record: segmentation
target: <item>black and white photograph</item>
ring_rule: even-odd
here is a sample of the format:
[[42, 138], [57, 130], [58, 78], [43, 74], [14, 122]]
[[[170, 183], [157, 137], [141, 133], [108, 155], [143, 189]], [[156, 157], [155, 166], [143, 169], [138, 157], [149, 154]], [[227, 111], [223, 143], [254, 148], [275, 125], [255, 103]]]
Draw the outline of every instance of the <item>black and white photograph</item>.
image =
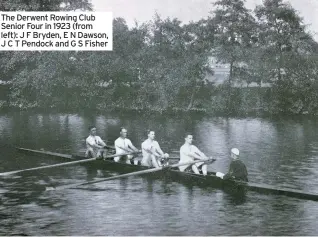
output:
[[318, 0], [0, 0], [0, 236], [318, 236]]

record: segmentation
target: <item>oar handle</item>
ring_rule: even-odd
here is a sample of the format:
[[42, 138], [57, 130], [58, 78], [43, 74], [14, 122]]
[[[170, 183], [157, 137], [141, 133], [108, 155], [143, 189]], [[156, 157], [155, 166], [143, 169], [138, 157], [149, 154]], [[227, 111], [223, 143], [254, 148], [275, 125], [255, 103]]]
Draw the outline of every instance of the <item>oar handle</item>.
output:
[[104, 148], [115, 150], [115, 147], [107, 145], [105, 145]]

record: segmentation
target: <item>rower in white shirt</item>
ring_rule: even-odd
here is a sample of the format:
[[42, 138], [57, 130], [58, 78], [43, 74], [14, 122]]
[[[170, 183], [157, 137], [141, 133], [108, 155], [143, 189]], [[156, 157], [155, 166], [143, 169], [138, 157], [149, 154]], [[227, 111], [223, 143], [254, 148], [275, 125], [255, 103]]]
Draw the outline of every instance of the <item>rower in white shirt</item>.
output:
[[[184, 163], [191, 162], [197, 160], [204, 160], [209, 159], [204, 153], [199, 150], [196, 146], [192, 145], [193, 135], [188, 133], [185, 137], [185, 141], [184, 145], [181, 146], [180, 151], [180, 159], [179, 163]], [[192, 165], [191, 166], [193, 172], [197, 174], [201, 174], [199, 170], [201, 170], [203, 175], [207, 175], [207, 165], [203, 162], [199, 162]], [[190, 165], [186, 165], [184, 166], [179, 166], [179, 170], [183, 172], [187, 169], [190, 168]]]
[[163, 162], [161, 161], [162, 157], [163, 159], [167, 159], [169, 156], [169, 154], [163, 152], [160, 147], [157, 141], [153, 140], [155, 139], [155, 132], [151, 130], [148, 130], [147, 135], [148, 135], [148, 139], [143, 142], [141, 146], [142, 150], [143, 160], [142, 158], [141, 164], [144, 166], [152, 167], [156, 167], [157, 168], [163, 166]]
[[[117, 154], [121, 154], [128, 153], [137, 152], [139, 151], [132, 143], [127, 137], [127, 128], [126, 130], [123, 126], [120, 130], [120, 137], [116, 139], [114, 145], [115, 145], [116, 153]], [[118, 156], [114, 158], [114, 161], [117, 162], [124, 159], [124, 160], [127, 164], [131, 164], [131, 159], [135, 156], [131, 155], [127, 155], [123, 156]], [[138, 160], [136, 158], [133, 163], [136, 165], [138, 164]]]
[[90, 135], [87, 137], [86, 142], [87, 149], [85, 155], [87, 157], [97, 158], [101, 158], [106, 156], [105, 146], [106, 146], [105, 142], [98, 136], [96, 134], [96, 128], [95, 126], [91, 126], [90, 128], [89, 126]]

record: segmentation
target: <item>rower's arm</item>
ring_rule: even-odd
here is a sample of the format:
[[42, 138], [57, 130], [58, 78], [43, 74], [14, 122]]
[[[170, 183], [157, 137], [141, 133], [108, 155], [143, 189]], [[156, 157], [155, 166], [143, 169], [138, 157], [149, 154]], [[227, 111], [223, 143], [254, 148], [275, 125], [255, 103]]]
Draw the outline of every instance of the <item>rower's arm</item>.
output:
[[192, 152], [190, 152], [189, 156], [193, 157], [193, 158], [201, 160], [204, 159], [209, 159], [207, 156], [196, 147], [194, 145], [194, 151]]
[[130, 142], [129, 143], [129, 148], [134, 151], [136, 152], [140, 151]]
[[158, 156], [163, 156], [164, 154], [164, 153], [161, 149], [159, 144], [157, 142], [156, 147], [156, 152], [160, 155]]
[[197, 153], [200, 157], [201, 160], [202, 158], [205, 159], [209, 159], [205, 154], [198, 149], [197, 150], [195, 153]]
[[202, 157], [197, 154], [193, 152], [190, 152], [186, 154], [186, 155], [191, 157], [195, 159], [202, 159]]
[[151, 151], [151, 154], [157, 157], [163, 156], [156, 150], [155, 151]]
[[159, 156], [161, 155], [156, 152], [157, 151], [152, 151], [151, 148], [145, 147], [141, 148], [151, 155], [158, 156]]
[[130, 149], [126, 147], [126, 148], [121, 145], [121, 141], [120, 143], [119, 140], [116, 140], [114, 144], [115, 146], [115, 148], [119, 148], [119, 149], [124, 151], [128, 153], [132, 152], [131, 151], [131, 149]]
[[102, 148], [107, 145], [106, 144], [99, 136], [98, 141], [98, 143], [101, 144], [102, 147], [100, 148]]
[[128, 153], [132, 152], [132, 150], [128, 148], [124, 148], [120, 146], [116, 146], [119, 148], [123, 150]]
[[87, 144], [91, 146], [91, 147], [98, 148], [102, 148], [102, 147], [94, 142], [90, 141], [91, 140], [86, 140]]

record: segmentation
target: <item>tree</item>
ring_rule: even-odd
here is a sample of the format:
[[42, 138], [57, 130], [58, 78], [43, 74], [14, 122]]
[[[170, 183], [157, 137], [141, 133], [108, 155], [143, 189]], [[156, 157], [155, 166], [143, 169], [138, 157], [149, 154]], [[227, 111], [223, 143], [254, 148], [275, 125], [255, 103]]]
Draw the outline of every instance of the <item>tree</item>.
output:
[[71, 11], [78, 10], [78, 9], [83, 11], [86, 10], [92, 10], [92, 5], [90, 0], [53, 0], [55, 1], [49, 0], [7, 0], [5, 1], [0, 1], [0, 10], [3, 11]]
[[268, 71], [272, 74], [270, 80], [280, 82], [287, 62], [291, 52], [296, 52], [300, 43], [306, 36], [305, 31], [305, 27], [302, 23], [302, 19], [296, 14], [296, 12], [289, 4], [283, 3], [283, 0], [264, 0], [263, 5], [257, 7], [255, 11], [257, 17], [260, 22], [260, 31], [259, 36], [260, 44], [263, 49], [263, 54], [262, 59], [267, 66]]
[[[141, 89], [148, 93], [148, 98], [144, 101], [153, 101], [153, 106], [163, 109], [171, 108], [175, 106], [191, 109], [194, 104], [195, 99], [195, 95], [204, 82], [205, 70], [207, 63], [207, 56], [211, 45], [213, 32], [208, 31], [212, 28], [208, 21], [203, 20], [182, 25], [178, 19], [162, 19], [157, 13], [149, 26], [150, 31], [147, 38], [147, 47], [144, 47], [142, 64], [145, 66]], [[182, 100], [182, 104], [178, 103]]]
[[215, 41], [216, 39], [215, 48], [213, 51], [215, 57], [221, 62], [230, 64], [229, 83], [230, 87], [235, 74], [235, 70], [239, 70], [242, 63], [246, 61], [248, 57], [247, 52], [249, 52], [247, 49], [251, 47], [255, 42], [256, 37], [255, 32], [256, 24], [254, 19], [250, 12], [244, 5], [244, 0], [219, 0], [213, 5], [217, 8], [211, 13], [214, 15], [213, 19], [216, 30]]
[[[52, 89], [59, 85], [60, 90], [67, 81], [67, 80], [62, 81], [62, 74], [70, 70], [71, 66], [69, 59], [73, 53], [69, 52], [48, 52], [28, 51], [26, 52], [14, 51], [12, 52], [1, 52], [0, 57], [2, 73], [2, 77], [6, 80], [12, 80], [11, 104], [21, 106], [28, 104], [33, 106], [38, 103], [45, 104], [45, 98], [50, 98], [54, 90]], [[24, 1], [20, 0], [9, 0], [0, 2], [0, 11], [62, 11], [67, 10], [69, 11], [78, 9], [85, 10], [91, 10], [92, 6], [89, 0], [58, 0], [54, 1], [50, 0], [28, 0]], [[49, 103], [54, 104], [53, 100], [46, 102]]]
[[[295, 112], [300, 112], [304, 106], [300, 106], [306, 100], [301, 98], [296, 94], [305, 92], [309, 82], [304, 84], [302, 82], [306, 81], [305, 75], [309, 73], [301, 74], [303, 68], [311, 67], [313, 61], [308, 59], [308, 55], [311, 55], [313, 51], [310, 35], [305, 32], [305, 26], [295, 10], [288, 4], [283, 2], [283, 0], [264, 0], [263, 5], [257, 6], [255, 13], [260, 23], [259, 40], [261, 51], [261, 61], [264, 65], [267, 72], [264, 76], [263, 80], [272, 82], [274, 95], [274, 106], [278, 111]], [[297, 109], [294, 108], [297, 103]]]

